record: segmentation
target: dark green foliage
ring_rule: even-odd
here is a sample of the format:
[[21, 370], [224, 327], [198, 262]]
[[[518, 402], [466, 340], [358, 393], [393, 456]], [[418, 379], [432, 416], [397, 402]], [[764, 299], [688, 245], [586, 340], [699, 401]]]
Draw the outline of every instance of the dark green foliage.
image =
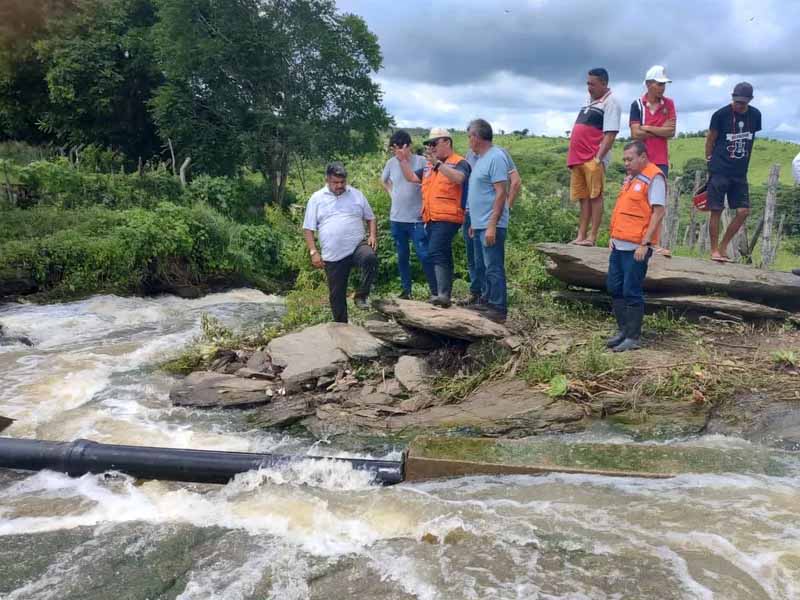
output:
[[219, 3], [208, 0], [157, 0], [159, 21], [154, 31], [159, 61], [167, 79], [153, 100], [154, 114], [162, 135], [171, 137], [190, 154], [200, 169], [210, 173], [232, 174], [244, 163], [263, 174], [270, 187], [270, 200], [285, 205], [287, 179], [291, 155], [326, 156], [334, 152], [355, 152], [376, 147], [378, 132], [390, 122], [380, 102], [381, 92], [370, 76], [380, 68], [381, 58], [377, 41], [359, 17], [337, 13], [334, 3], [327, 0], [280, 0], [268, 3], [246, 0]]
[[[48, 292], [50, 297], [79, 296], [100, 292], [137, 293], [159, 290], [172, 285], [200, 284], [215, 280], [250, 281], [256, 283], [287, 281], [287, 266], [281, 261], [280, 242], [267, 226], [237, 225], [202, 203], [191, 207], [162, 202], [153, 209], [110, 210], [97, 207], [67, 211], [50, 207], [5, 211], [3, 222], [9, 237], [0, 247], [0, 265], [25, 269], [33, 276], [41, 291]], [[28, 226], [21, 231], [9, 231], [20, 222]]]
[[41, 129], [63, 143], [78, 144], [93, 144], [119, 149], [135, 163], [138, 157], [148, 158], [160, 151], [161, 145], [147, 107], [154, 90], [162, 82], [162, 74], [156, 63], [149, 31], [155, 22], [155, 11], [151, 0], [82, 0], [76, 3], [78, 9], [62, 20], [50, 21], [48, 36], [36, 44], [37, 54], [45, 68], [50, 108], [39, 117]]

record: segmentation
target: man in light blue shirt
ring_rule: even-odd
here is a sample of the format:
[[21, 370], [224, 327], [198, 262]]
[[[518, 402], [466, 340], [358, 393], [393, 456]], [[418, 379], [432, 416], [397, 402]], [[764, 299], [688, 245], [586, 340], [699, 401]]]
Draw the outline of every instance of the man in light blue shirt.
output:
[[[411, 288], [412, 284], [410, 262], [409, 242], [413, 243], [416, 254], [423, 268], [429, 286], [431, 297], [438, 294], [434, 269], [428, 255], [428, 238], [422, 218], [422, 200], [420, 183], [409, 181], [404, 174], [398, 158], [394, 156], [386, 162], [381, 178], [382, 184], [391, 197], [390, 220], [391, 232], [395, 245], [402, 291], [399, 298], [411, 298]], [[398, 130], [390, 138], [389, 149], [394, 152], [411, 146], [411, 137], [405, 130]], [[415, 172], [425, 167], [427, 160], [416, 154], [410, 154], [411, 170]]]
[[[360, 267], [361, 281], [355, 296], [355, 306], [364, 309], [368, 308], [367, 299], [377, 270], [377, 226], [374, 214], [365, 196], [358, 189], [346, 185], [347, 173], [342, 163], [334, 162], [328, 165], [326, 171], [326, 186], [314, 193], [307, 203], [303, 225], [305, 241], [314, 267], [325, 270], [329, 289], [329, 299], [335, 322], [348, 322], [346, 295], [349, 275], [353, 266]], [[314, 232], [320, 237], [321, 253], [317, 250]], [[366, 221], [369, 231], [366, 242], [364, 227]]]
[[[486, 288], [484, 264], [482, 260], [476, 260], [476, 256], [480, 256], [482, 251], [479, 239], [469, 233], [472, 224], [468, 208], [465, 212], [465, 219], [462, 231], [465, 243], [468, 271], [470, 279], [470, 295], [468, 299], [459, 303], [471, 307], [478, 304], [486, 304]], [[502, 151], [507, 162], [508, 175], [507, 202], [510, 211], [513, 207], [514, 202], [521, 188], [521, 178], [517, 168], [510, 154], [504, 147], [493, 146]], [[479, 157], [473, 150], [469, 150], [465, 157], [471, 168], [475, 167]], [[466, 208], [467, 195], [464, 199]]]
[[470, 214], [471, 224], [470, 232], [473, 237], [477, 236], [480, 243], [480, 252], [475, 260], [483, 260], [486, 280], [485, 288], [486, 304], [472, 304], [470, 308], [484, 311], [487, 317], [497, 322], [504, 322], [507, 314], [507, 294], [504, 261], [504, 248], [509, 216], [507, 201], [508, 163], [502, 150], [492, 145], [493, 132], [489, 123], [482, 119], [476, 119], [469, 124], [468, 133], [470, 148], [479, 157], [470, 176], [467, 205]]

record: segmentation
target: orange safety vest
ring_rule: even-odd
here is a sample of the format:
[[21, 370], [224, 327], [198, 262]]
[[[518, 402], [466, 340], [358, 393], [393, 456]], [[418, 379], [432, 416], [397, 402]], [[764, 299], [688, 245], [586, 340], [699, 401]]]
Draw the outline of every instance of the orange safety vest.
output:
[[[464, 223], [464, 211], [462, 207], [463, 184], [454, 183], [439, 171], [434, 171], [430, 162], [424, 167], [422, 182], [422, 218], [425, 223], [432, 221], [441, 221], [460, 224]], [[443, 162], [454, 168], [464, 158], [454, 153]]]
[[[611, 238], [640, 244], [643, 240], [649, 225], [652, 213], [652, 208], [648, 199], [648, 191], [651, 183], [656, 176], [663, 176], [663, 172], [655, 164], [650, 162], [643, 169], [639, 174], [630, 178], [622, 187], [611, 217], [610, 232]], [[652, 243], [658, 243], [659, 237], [658, 229], [653, 236]]]

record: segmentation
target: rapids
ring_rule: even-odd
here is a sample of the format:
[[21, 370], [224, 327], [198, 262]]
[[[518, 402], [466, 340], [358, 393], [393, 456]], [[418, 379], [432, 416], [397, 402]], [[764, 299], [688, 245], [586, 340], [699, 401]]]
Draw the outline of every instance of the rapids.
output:
[[[74, 480], [62, 474], [0, 471], [0, 599], [205, 599], [406, 598], [431, 599], [539, 598], [600, 599], [800, 599], [800, 472], [784, 477], [729, 475], [682, 476], [668, 481], [569, 475], [530, 477], [476, 477], [379, 488], [345, 465], [308, 462], [284, 470], [246, 473], [224, 486], [135, 481], [125, 476], [88, 475]], [[201, 315], [206, 312], [237, 328], [281, 316], [282, 300], [250, 290], [238, 290], [197, 299], [94, 297], [84, 301], [47, 306], [7, 305], [0, 307], [0, 319], [9, 334], [27, 335], [36, 345], [0, 346], [0, 414], [18, 420], [1, 435], [56, 440], [86, 438], [108, 443], [284, 453], [343, 454], [334, 444], [250, 429], [245, 413], [172, 408], [167, 397], [174, 378], [156, 369], [158, 364], [177, 353], [199, 331]], [[748, 448], [744, 440], [710, 436], [692, 443], [723, 448]], [[568, 439], [630, 441], [603, 430]], [[398, 459], [398, 449], [384, 457]]]

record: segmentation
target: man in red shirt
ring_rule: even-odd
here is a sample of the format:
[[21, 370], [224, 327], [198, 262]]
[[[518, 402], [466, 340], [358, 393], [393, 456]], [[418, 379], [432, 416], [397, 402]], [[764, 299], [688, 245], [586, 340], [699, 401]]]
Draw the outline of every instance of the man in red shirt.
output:
[[644, 83], [647, 92], [640, 98], [634, 101], [631, 106], [629, 121], [632, 139], [644, 142], [649, 159], [659, 167], [666, 177], [669, 169], [668, 144], [668, 139], [674, 137], [676, 129], [676, 112], [673, 100], [664, 96], [666, 84], [672, 82], [666, 75], [664, 67], [656, 64], [647, 71]]

